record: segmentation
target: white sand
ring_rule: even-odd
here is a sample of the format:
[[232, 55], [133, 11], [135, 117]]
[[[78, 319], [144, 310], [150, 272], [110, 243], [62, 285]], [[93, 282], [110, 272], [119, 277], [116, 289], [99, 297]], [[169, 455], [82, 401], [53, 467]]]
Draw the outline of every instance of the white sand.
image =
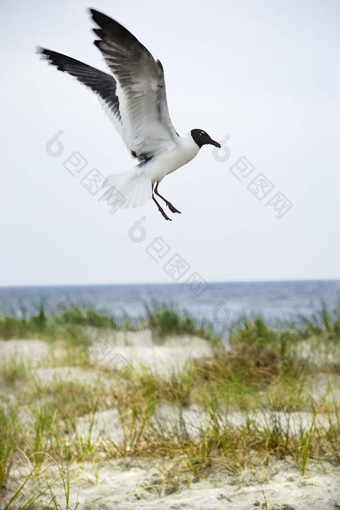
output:
[[37, 381], [43, 386], [48, 385], [53, 382], [58, 381], [67, 381], [83, 383], [90, 385], [96, 385], [100, 381], [101, 384], [109, 383], [107, 378], [101, 374], [100, 376], [95, 372], [89, 370], [85, 370], [79, 367], [39, 367], [32, 370], [32, 374]]
[[[339, 470], [329, 464], [310, 465], [309, 476], [302, 477], [292, 461], [278, 461], [267, 467], [259, 466], [257, 472], [242, 471], [237, 477], [226, 472], [216, 472], [188, 487], [182, 486], [174, 492], [167, 494], [167, 484], [160, 474], [154, 460], [127, 459], [121, 461], [103, 462], [97, 474], [93, 470], [93, 466], [87, 463], [74, 467], [72, 486], [70, 496], [70, 508], [74, 508], [78, 502], [78, 510], [177, 510], [253, 510], [257, 508], [275, 510], [335, 510], [340, 508], [340, 488]], [[61, 508], [65, 508], [65, 498], [61, 487], [53, 489]]]
[[186, 335], [169, 337], [160, 345], [153, 342], [152, 335], [150, 330], [146, 330], [139, 332], [125, 332], [109, 333], [93, 339], [93, 344], [90, 350], [91, 356], [99, 364], [108, 368], [122, 368], [130, 364], [134, 368], [138, 370], [141, 364], [164, 374], [173, 372], [182, 368], [189, 360], [207, 358], [212, 356], [211, 346], [207, 341], [199, 337]]
[[0, 360], [4, 361], [15, 358], [17, 360], [26, 360], [32, 365], [36, 364], [49, 353], [49, 345], [45, 342], [41, 340], [29, 339], [31, 340], [20, 340], [12, 339], [10, 340], [0, 340]]

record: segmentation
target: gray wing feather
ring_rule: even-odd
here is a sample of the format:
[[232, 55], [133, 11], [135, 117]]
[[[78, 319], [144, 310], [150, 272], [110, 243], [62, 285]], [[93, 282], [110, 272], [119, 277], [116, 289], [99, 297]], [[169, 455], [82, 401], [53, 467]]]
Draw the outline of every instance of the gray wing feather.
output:
[[175, 147], [178, 142], [178, 135], [171, 121], [167, 105], [166, 92], [163, 68], [160, 62], [155, 60], [151, 54], [130, 32], [117, 22], [103, 14], [91, 9], [92, 18], [100, 28], [94, 30], [99, 39], [95, 41], [95, 45], [99, 48], [106, 62], [117, 80], [117, 95], [119, 99], [121, 120], [130, 150], [136, 154], [139, 160], [149, 158], [168, 147]]
[[66, 72], [88, 87], [99, 96], [101, 102], [112, 121], [125, 141], [124, 131], [121, 119], [119, 107], [119, 99], [116, 93], [117, 87], [117, 83], [113, 76], [65, 55], [48, 49], [38, 47], [37, 50], [48, 63], [56, 66], [59, 71]]

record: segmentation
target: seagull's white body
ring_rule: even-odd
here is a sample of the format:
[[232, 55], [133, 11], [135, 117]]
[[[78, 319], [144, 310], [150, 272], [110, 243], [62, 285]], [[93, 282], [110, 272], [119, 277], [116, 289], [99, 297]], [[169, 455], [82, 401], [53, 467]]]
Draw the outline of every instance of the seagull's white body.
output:
[[122, 208], [143, 206], [146, 202], [152, 198], [152, 185], [161, 182], [164, 177], [191, 161], [197, 155], [199, 148], [192, 137], [190, 132], [185, 137], [178, 137], [178, 142], [175, 147], [170, 145], [167, 149], [158, 154], [157, 158], [153, 158], [148, 161], [139, 164], [124, 172], [108, 177], [105, 186], [109, 188], [107, 194], [109, 198], [112, 188], [119, 191], [125, 199], [121, 206]]
[[206, 132], [196, 129], [180, 138], [171, 121], [167, 104], [164, 74], [162, 65], [132, 34], [116, 21], [97, 11], [90, 9], [91, 14], [98, 27], [94, 31], [98, 37], [95, 44], [101, 52], [112, 74], [107, 74], [79, 61], [56, 52], [42, 48], [38, 51], [61, 71], [66, 71], [95, 92], [133, 157], [140, 162], [130, 170], [109, 176], [104, 184], [107, 188], [107, 197], [114, 191], [120, 192], [124, 199], [120, 207], [135, 207], [144, 205], [147, 200], [153, 198], [163, 216], [169, 219], [154, 197], [154, 193], [164, 200], [171, 212], [181, 212], [157, 192], [159, 182], [167, 175], [173, 172], [193, 159], [203, 144], [220, 145], [209, 137]]
[[170, 148], [159, 154], [159, 155], [155, 161], [151, 160], [144, 165], [149, 168], [145, 168], [145, 172], [150, 173], [152, 183], [159, 182], [167, 175], [173, 172], [191, 161], [199, 152], [199, 148], [193, 139], [190, 132], [183, 137], [179, 137], [178, 143], [176, 148]]

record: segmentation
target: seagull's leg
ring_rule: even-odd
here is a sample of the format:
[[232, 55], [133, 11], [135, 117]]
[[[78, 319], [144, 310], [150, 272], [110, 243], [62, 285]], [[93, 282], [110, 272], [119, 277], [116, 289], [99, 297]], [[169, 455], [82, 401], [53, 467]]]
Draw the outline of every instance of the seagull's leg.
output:
[[166, 204], [169, 208], [172, 213], [177, 213], [181, 214], [181, 212], [175, 208], [172, 204], [161, 195], [158, 192], [158, 188], [159, 182], [157, 182], [155, 187], [154, 189], [154, 193], [162, 199]]
[[177, 213], [181, 214], [181, 212], [174, 207], [170, 202], [161, 195], [159, 194], [158, 189], [159, 182], [157, 182], [155, 187], [154, 189], [154, 193], [162, 199], [166, 204], [172, 213]]
[[158, 209], [162, 215], [166, 220], [172, 221], [166, 214], [162, 208], [156, 200], [153, 194], [152, 197], [153, 200], [156, 204], [158, 208]]

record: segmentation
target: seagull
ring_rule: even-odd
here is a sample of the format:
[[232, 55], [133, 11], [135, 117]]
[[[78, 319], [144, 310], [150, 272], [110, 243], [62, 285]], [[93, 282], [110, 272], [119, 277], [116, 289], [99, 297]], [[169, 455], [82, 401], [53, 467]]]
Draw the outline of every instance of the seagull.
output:
[[63, 54], [39, 46], [36, 51], [51, 64], [56, 66], [58, 70], [68, 73], [92, 90], [96, 94], [133, 157], [137, 159], [138, 164], [128, 170], [107, 177], [103, 184], [103, 188], [108, 188], [104, 196], [108, 198], [117, 192], [122, 198], [119, 207], [142, 207], [148, 200], [152, 199], [165, 219], [171, 221], [155, 196], [162, 200], [172, 213], [181, 212], [159, 193], [158, 187], [163, 178], [189, 162], [197, 155], [201, 147], [209, 144], [219, 148], [220, 144], [213, 140], [203, 129], [193, 129], [184, 136], [180, 136], [175, 129], [170, 118], [167, 103], [165, 81], [163, 67], [160, 61], [155, 59], [145, 46], [121, 24], [100, 12], [90, 8], [91, 17], [98, 27], [93, 29], [98, 39], [93, 42], [101, 53], [112, 74], [108, 74]]

